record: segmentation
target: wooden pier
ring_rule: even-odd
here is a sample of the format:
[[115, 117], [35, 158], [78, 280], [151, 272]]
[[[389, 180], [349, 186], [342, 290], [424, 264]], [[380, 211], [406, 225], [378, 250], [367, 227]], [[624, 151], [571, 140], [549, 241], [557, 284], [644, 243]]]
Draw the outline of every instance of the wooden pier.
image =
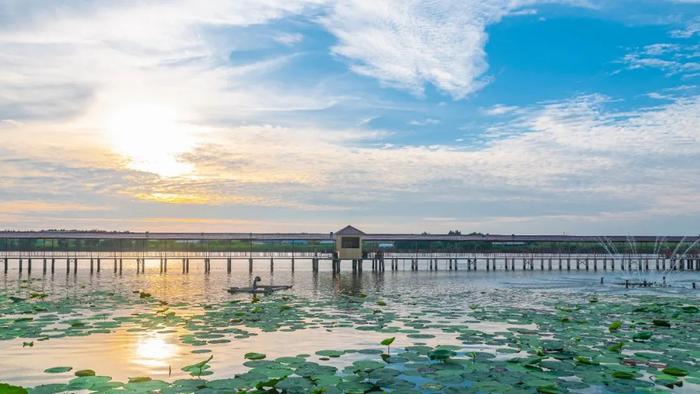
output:
[[192, 261], [204, 274], [212, 273], [212, 266], [224, 267], [229, 275], [236, 267], [247, 266], [248, 273], [266, 266], [272, 273], [281, 260], [294, 272], [301, 263], [305, 270], [339, 272], [432, 271], [628, 271], [700, 271], [699, 236], [572, 236], [554, 235], [366, 234], [349, 225], [336, 233], [320, 234], [310, 233], [288, 234], [252, 233], [129, 233], [51, 231], [39, 232], [0, 232], [0, 267], [6, 275], [11, 267], [16, 267], [20, 275], [36, 275], [36, 264], [41, 264], [41, 275], [55, 275], [57, 267], [65, 263], [65, 274], [76, 274], [79, 268], [89, 270], [90, 274], [101, 274], [104, 267], [117, 276], [131, 269], [138, 274], [146, 273], [147, 264], [152, 266], [157, 262], [158, 272], [165, 275], [175, 263], [175, 272], [189, 274]]
[[339, 260], [331, 253], [291, 253], [278, 252], [245, 254], [233, 253], [192, 253], [185, 255], [175, 252], [118, 253], [112, 252], [70, 252], [64, 251], [40, 252], [7, 251], [0, 253], [0, 265], [6, 275], [11, 267], [16, 267], [20, 275], [33, 276], [33, 264], [40, 262], [42, 275], [56, 274], [56, 264], [65, 264], [65, 274], [76, 274], [79, 268], [89, 270], [89, 274], [101, 274], [103, 264], [111, 264], [111, 273], [121, 275], [126, 267], [138, 274], [145, 274], [147, 261], [151, 267], [157, 266], [159, 273], [164, 274], [176, 263], [176, 273], [189, 274], [191, 262], [199, 267], [198, 271], [208, 274], [212, 272], [212, 265], [225, 268], [227, 273], [232, 273], [234, 267], [246, 266], [249, 272], [265, 267], [272, 273], [275, 269], [275, 263], [284, 262], [288, 270], [295, 271], [301, 263], [311, 268], [311, 272], [328, 271], [338, 273], [345, 271], [353, 272], [418, 271], [579, 271], [599, 272], [631, 271], [700, 271], [700, 256], [670, 257], [655, 255], [540, 254], [462, 254], [424, 253], [418, 254], [386, 253], [380, 258], [370, 253], [366, 259]]

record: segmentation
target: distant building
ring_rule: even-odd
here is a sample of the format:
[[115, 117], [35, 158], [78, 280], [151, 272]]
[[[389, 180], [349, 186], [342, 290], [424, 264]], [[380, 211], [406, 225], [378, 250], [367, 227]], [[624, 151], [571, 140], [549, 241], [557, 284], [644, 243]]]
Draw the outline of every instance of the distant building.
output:
[[363, 254], [362, 251], [362, 241], [365, 233], [350, 225], [348, 225], [334, 234], [335, 235], [336, 249], [339, 258], [343, 260], [356, 259], [361, 259]]

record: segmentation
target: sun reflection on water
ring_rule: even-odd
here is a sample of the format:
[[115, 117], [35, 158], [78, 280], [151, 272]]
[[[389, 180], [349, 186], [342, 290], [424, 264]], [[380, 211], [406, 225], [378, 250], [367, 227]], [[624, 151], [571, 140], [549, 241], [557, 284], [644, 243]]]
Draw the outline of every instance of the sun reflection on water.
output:
[[135, 353], [136, 357], [135, 362], [148, 367], [163, 367], [171, 365], [169, 360], [177, 354], [178, 350], [178, 346], [170, 341], [173, 339], [163, 334], [155, 333], [138, 339], [135, 345]]

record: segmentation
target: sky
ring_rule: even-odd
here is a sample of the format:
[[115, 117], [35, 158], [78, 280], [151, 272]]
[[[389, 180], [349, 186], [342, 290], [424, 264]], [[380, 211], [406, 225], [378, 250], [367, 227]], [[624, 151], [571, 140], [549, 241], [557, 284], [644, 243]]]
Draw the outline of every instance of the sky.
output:
[[91, 229], [143, 231], [330, 232], [351, 224], [367, 232], [466, 232], [538, 234], [620, 234], [695, 235], [700, 227], [700, 1], [504, 0], [170, 0], [166, 1], [0, 0], [0, 229]]

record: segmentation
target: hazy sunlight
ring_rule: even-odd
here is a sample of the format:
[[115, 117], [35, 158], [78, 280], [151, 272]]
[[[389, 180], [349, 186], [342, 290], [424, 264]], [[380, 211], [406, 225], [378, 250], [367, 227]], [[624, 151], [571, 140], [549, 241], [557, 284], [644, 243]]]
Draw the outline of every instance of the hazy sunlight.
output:
[[114, 150], [128, 159], [132, 169], [154, 173], [164, 177], [170, 177], [186, 175], [192, 171], [192, 165], [178, 159], [178, 155], [187, 152], [195, 145], [191, 127], [183, 123], [178, 119], [178, 115], [173, 109], [157, 105], [147, 104], [119, 109], [108, 114], [105, 118], [105, 129], [109, 143]]

